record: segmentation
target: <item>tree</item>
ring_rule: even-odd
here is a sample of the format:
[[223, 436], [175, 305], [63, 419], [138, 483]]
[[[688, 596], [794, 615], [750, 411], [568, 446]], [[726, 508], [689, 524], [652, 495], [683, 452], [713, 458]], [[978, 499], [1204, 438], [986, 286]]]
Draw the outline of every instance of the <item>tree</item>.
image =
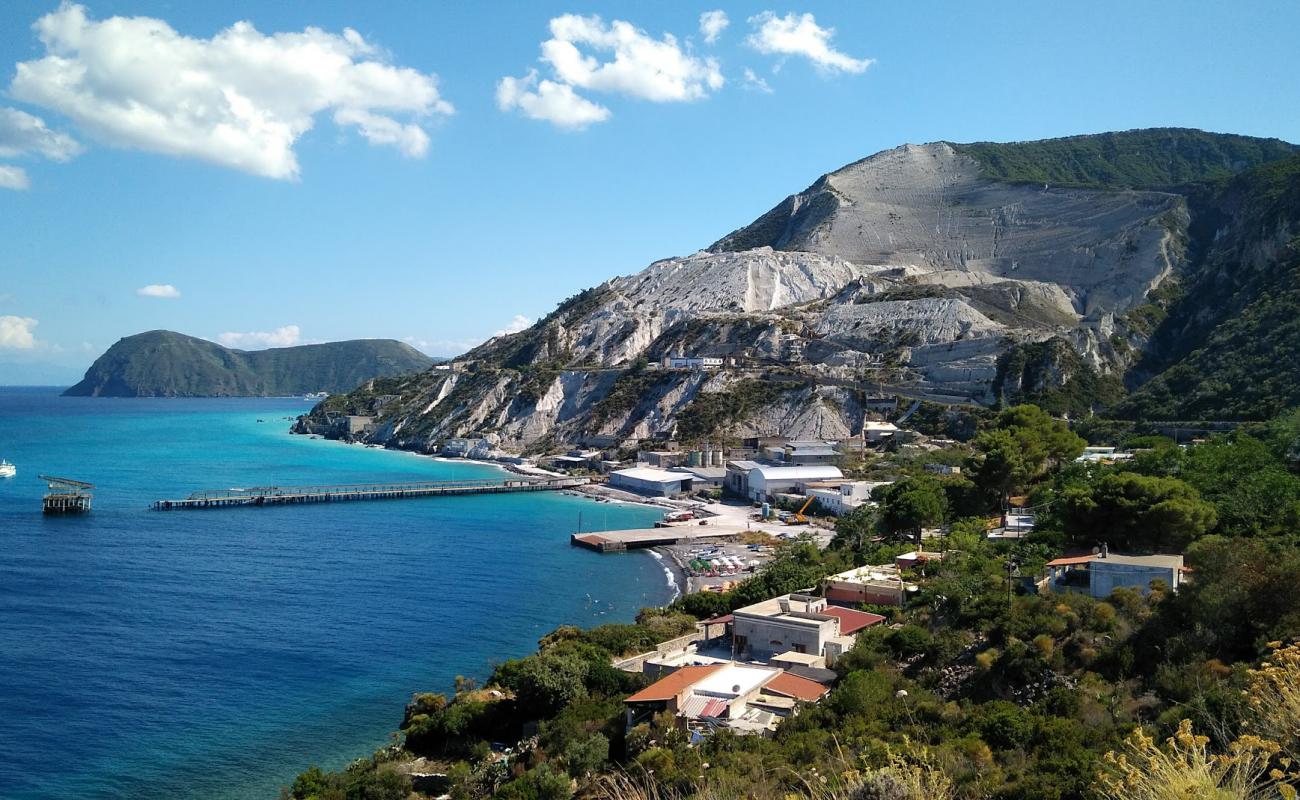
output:
[[948, 508], [947, 498], [942, 486], [936, 479], [925, 476], [916, 476], [902, 479], [889, 486], [884, 493], [881, 517], [886, 529], [896, 534], [905, 532], [913, 535], [919, 544], [922, 532], [923, 527], [938, 525], [943, 522]]
[[970, 466], [975, 483], [983, 489], [998, 496], [1004, 506], [1015, 491], [1024, 486], [1038, 474], [1038, 464], [1032, 461], [1036, 453], [1027, 452], [1014, 434], [1006, 430], [995, 430], [981, 434], [972, 444], [978, 455], [973, 457]]
[[996, 494], [1006, 503], [1011, 495], [1040, 477], [1052, 466], [1074, 458], [1084, 451], [1085, 441], [1071, 431], [1064, 422], [1053, 418], [1037, 406], [1019, 405], [1004, 410], [998, 416], [994, 428], [979, 435], [972, 443], [975, 452], [968, 465], [978, 486]]
[[877, 512], [875, 507], [864, 504], [839, 517], [835, 524], [835, 545], [845, 547], [856, 553], [861, 552], [866, 542], [875, 531], [877, 520]]
[[1213, 504], [1203, 500], [1195, 489], [1181, 480], [1120, 472], [1106, 475], [1089, 489], [1077, 488], [1067, 491], [1064, 496], [1064, 520], [1067, 533], [1075, 542], [1086, 543], [1102, 540], [1118, 549], [1182, 551], [1194, 540], [1212, 529], [1218, 520]]
[[576, 654], [554, 654], [549, 652], [525, 658], [514, 678], [512, 687], [516, 693], [520, 712], [528, 719], [549, 718], [574, 701], [586, 694], [585, 681], [591, 666]]

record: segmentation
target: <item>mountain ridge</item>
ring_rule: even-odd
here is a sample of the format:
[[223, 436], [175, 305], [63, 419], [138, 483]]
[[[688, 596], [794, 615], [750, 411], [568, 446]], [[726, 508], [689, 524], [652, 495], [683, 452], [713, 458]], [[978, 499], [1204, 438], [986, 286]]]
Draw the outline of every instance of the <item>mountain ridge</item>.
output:
[[230, 348], [209, 341], [166, 330], [153, 330], [120, 339], [93, 363], [81, 381], [64, 392], [64, 396], [174, 397], [293, 395], [319, 391], [336, 392], [348, 390], [367, 380], [427, 369], [436, 361], [402, 342], [391, 340], [356, 340], [249, 351]]
[[[1150, 352], [1170, 334], [1168, 306], [1214, 246], [1214, 212], [1241, 223], [1221, 201], [1235, 183], [1300, 151], [1288, 142], [1182, 129], [1153, 129], [1031, 142], [906, 145], [877, 153], [822, 176], [766, 213], [693, 255], [664, 259], [575, 295], [526, 332], [492, 340], [455, 360], [458, 368], [386, 384], [385, 394], [410, 398], [379, 410], [367, 390], [332, 399], [331, 408], [381, 414], [370, 440], [423, 450], [450, 436], [481, 435], [514, 449], [542, 449], [557, 443], [625, 442], [671, 434], [715, 404], [708, 398], [776, 378], [779, 391], [750, 393], [765, 400], [708, 434], [692, 421], [684, 430], [715, 436], [755, 435], [776, 429], [795, 437], [856, 430], [866, 416], [864, 388], [888, 386], [921, 397], [943, 395], [991, 405], [1030, 395], [1054, 398], [1056, 413], [1087, 413], [1115, 402], [1123, 377], [1140, 362], [1159, 372]], [[735, 369], [649, 373], [666, 356], [732, 357]], [[1041, 175], [1073, 185], [1038, 184]]]

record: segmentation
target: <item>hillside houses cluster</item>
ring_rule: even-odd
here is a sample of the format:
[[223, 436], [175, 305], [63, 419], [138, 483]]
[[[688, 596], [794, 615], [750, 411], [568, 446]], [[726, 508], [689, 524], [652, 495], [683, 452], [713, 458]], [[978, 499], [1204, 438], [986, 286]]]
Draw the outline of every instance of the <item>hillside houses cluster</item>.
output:
[[653, 683], [625, 700], [626, 724], [629, 729], [661, 713], [671, 712], [678, 724], [697, 738], [724, 729], [743, 734], [767, 734], [782, 720], [796, 714], [803, 703], [817, 703], [829, 692], [838, 675], [830, 667], [853, 646], [860, 631], [885, 622], [884, 616], [830, 603], [826, 598], [799, 594], [787, 594], [738, 609], [727, 615], [699, 623], [695, 633], [660, 645], [655, 651], [616, 663], [617, 667], [657, 678]]
[[[818, 703], [828, 694], [840, 675], [833, 669], [867, 629], [887, 624], [887, 617], [863, 609], [867, 607], [904, 607], [911, 604], [925, 581], [951, 552], [915, 551], [897, 556], [891, 563], [858, 567], [825, 577], [813, 594], [790, 593], [774, 597], [698, 623], [694, 632], [660, 644], [653, 651], [615, 661], [615, 667], [654, 678], [651, 684], [624, 700], [627, 730], [666, 712], [696, 741], [717, 731], [766, 735], [805, 705]], [[1175, 591], [1190, 577], [1179, 555], [1126, 555], [1110, 553], [1103, 547], [1097, 552], [1050, 561], [1031, 588], [1041, 593], [1082, 592], [1101, 598], [1122, 587], [1146, 593], [1161, 583]]]

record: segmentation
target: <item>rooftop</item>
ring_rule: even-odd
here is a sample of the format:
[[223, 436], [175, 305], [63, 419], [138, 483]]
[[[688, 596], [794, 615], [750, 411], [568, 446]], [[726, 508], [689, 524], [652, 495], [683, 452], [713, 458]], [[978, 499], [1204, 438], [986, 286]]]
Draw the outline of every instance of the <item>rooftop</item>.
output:
[[897, 426], [890, 422], [872, 421], [865, 421], [863, 424], [864, 431], [870, 431], [874, 430], [881, 431], [896, 431], [900, 430]]
[[842, 636], [849, 636], [867, 627], [883, 622], [886, 618], [880, 615], [836, 606], [828, 606], [822, 613], [839, 618], [840, 622], [840, 632]]
[[756, 465], [752, 470], [758, 472], [764, 479], [799, 480], [817, 480], [843, 477], [842, 472], [836, 467], [827, 465], [807, 466], [778, 466]]
[[1126, 555], [1111, 553], [1104, 558], [1098, 558], [1097, 561], [1103, 564], [1130, 565], [1135, 566], [1158, 567], [1172, 569], [1180, 569], [1183, 565], [1183, 556], [1179, 555], [1156, 554], [1152, 555]]
[[627, 698], [626, 703], [665, 701], [672, 699], [694, 684], [725, 668], [721, 663], [701, 666], [689, 666], [683, 667]]
[[779, 694], [807, 702], [815, 702], [828, 692], [829, 688], [815, 681], [786, 672], [783, 672], [771, 680], [764, 688], [765, 692]]
[[678, 482], [685, 479], [689, 479], [685, 474], [678, 472], [673, 472], [647, 467], [637, 467], [619, 470], [610, 474], [635, 480], [659, 483]]
[[852, 583], [865, 585], [886, 582], [896, 584], [901, 581], [900, 571], [894, 563], [886, 565], [870, 565], [853, 568], [840, 573], [829, 576], [826, 580], [830, 582]]
[[705, 694], [732, 698], [743, 695], [762, 686], [779, 674], [779, 670], [761, 667], [747, 666], [732, 663], [718, 666], [702, 677], [693, 682], [692, 691], [697, 694]]
[[1183, 569], [1183, 556], [1179, 555], [1156, 554], [1152, 555], [1125, 555], [1111, 552], [1104, 558], [1099, 554], [1084, 554], [1060, 557], [1046, 563], [1046, 567], [1072, 566], [1097, 562], [1116, 565], [1155, 567], [1173, 569]]
[[802, 653], [794, 651], [787, 651], [776, 656], [771, 660], [797, 664], [810, 665], [818, 663], [822, 661], [822, 657], [814, 654]]

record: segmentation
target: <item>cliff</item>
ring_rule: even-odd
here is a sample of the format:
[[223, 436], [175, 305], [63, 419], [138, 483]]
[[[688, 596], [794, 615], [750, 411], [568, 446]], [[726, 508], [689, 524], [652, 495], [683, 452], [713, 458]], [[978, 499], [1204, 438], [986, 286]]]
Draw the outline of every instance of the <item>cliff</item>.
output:
[[175, 332], [158, 330], [122, 338], [94, 362], [81, 382], [65, 391], [66, 396], [171, 397], [228, 396], [279, 396], [321, 391], [344, 392], [370, 379], [419, 372], [435, 361], [406, 344], [391, 340], [359, 340], [252, 351], [237, 350]]

